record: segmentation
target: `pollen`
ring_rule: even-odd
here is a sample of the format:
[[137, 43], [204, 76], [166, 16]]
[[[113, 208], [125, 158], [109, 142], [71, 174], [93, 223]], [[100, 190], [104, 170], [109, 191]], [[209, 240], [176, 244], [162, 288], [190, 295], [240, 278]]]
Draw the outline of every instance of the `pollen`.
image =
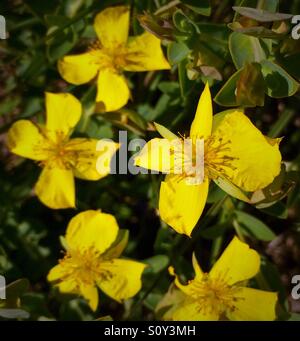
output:
[[237, 158], [230, 156], [231, 152], [231, 140], [225, 140], [221, 137], [217, 137], [212, 135], [207, 139], [205, 140], [204, 155], [204, 159], [205, 175], [211, 179], [215, 179], [222, 175], [228, 177], [229, 172], [237, 168], [233, 166], [233, 162]]
[[230, 286], [221, 278], [210, 278], [208, 274], [204, 274], [203, 278], [199, 281], [194, 280], [192, 284], [192, 295], [195, 299], [197, 303], [199, 312], [201, 311], [204, 315], [205, 314], [220, 316], [225, 316], [227, 311], [235, 311], [235, 303], [237, 299], [236, 295], [240, 288], [235, 286]]
[[231, 140], [225, 140], [221, 137], [217, 137], [213, 135], [204, 140], [202, 136], [197, 136], [185, 137], [185, 135], [179, 135], [180, 137], [171, 151], [172, 156], [174, 161], [174, 165], [172, 169], [172, 173], [177, 174], [177, 180], [182, 182], [183, 178], [189, 184], [201, 184], [205, 178], [216, 179], [221, 175], [230, 178], [230, 172], [236, 169], [233, 164], [233, 161], [237, 159], [231, 156]]
[[94, 285], [98, 281], [102, 280], [106, 280], [112, 277], [110, 271], [106, 268], [101, 268], [101, 255], [93, 248], [89, 248], [81, 250], [71, 250], [66, 253], [64, 258], [60, 260], [60, 264], [63, 270], [63, 280], [71, 281], [75, 282], [76, 286], [80, 287], [81, 284], [90, 285]]
[[57, 167], [61, 169], [66, 169], [66, 170], [75, 168], [81, 163], [85, 164], [87, 167], [91, 164], [90, 160], [94, 158], [96, 151], [86, 149], [82, 148], [82, 141], [78, 142], [73, 140], [69, 140], [62, 132], [56, 131], [53, 136], [46, 132], [45, 135], [46, 138], [44, 144], [36, 146], [36, 150], [41, 152], [46, 156], [45, 160], [39, 162], [40, 166], [45, 167], [53, 168]]

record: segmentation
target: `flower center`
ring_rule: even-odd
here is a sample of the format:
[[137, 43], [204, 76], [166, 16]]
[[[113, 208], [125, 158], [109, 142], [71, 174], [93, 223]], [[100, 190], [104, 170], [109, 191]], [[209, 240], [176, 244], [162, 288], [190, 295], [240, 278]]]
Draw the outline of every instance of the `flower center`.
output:
[[198, 308], [202, 313], [207, 314], [212, 314], [221, 317], [225, 316], [227, 310], [232, 311], [236, 309], [234, 304], [238, 298], [236, 297], [236, 293], [240, 290], [239, 287], [229, 286], [220, 278], [214, 279], [210, 279], [208, 274], [204, 274], [201, 281], [194, 281], [193, 286], [193, 292], [192, 296], [198, 304]]
[[[44, 139], [47, 141], [41, 146], [37, 146], [37, 150], [45, 155], [46, 155], [45, 160], [41, 161], [40, 164], [42, 167], [46, 166], [50, 168], [58, 168], [67, 170], [76, 168], [80, 162], [85, 164], [88, 168], [95, 156], [96, 150], [92, 151], [84, 146], [82, 141], [70, 140], [63, 132], [55, 131], [55, 132], [46, 132], [47, 139]], [[51, 139], [49, 137], [50, 133], [51, 133]]]
[[231, 162], [237, 158], [230, 156], [231, 149], [230, 147], [231, 141], [224, 141], [223, 138], [218, 138], [213, 135], [204, 140], [202, 136], [197, 138], [191, 137], [187, 138], [182, 135], [180, 139], [172, 141], [171, 158], [172, 156], [174, 165], [171, 169], [171, 172], [178, 175], [178, 181], [184, 179], [189, 184], [201, 184], [205, 178], [215, 179], [222, 175], [229, 178], [229, 170], [234, 170], [235, 168]]
[[224, 141], [222, 137], [216, 137], [212, 135], [205, 141], [204, 165], [205, 169], [205, 174], [211, 179], [216, 179], [221, 175], [228, 176], [228, 171], [237, 169], [231, 163], [237, 158], [230, 156], [231, 148], [231, 140]]
[[81, 250], [71, 250], [67, 252], [64, 258], [60, 260], [60, 264], [64, 271], [63, 280], [70, 280], [75, 282], [78, 287], [80, 284], [93, 285], [96, 281], [109, 279], [113, 276], [110, 271], [106, 268], [101, 268], [101, 263], [102, 259], [100, 254], [93, 248], [89, 248]]
[[119, 45], [113, 48], [103, 47], [99, 41], [97, 41], [91, 45], [89, 51], [94, 57], [94, 63], [98, 65], [102, 69], [110, 69], [115, 71], [120, 72], [124, 69], [129, 62], [127, 58], [128, 58], [128, 51], [125, 45]]

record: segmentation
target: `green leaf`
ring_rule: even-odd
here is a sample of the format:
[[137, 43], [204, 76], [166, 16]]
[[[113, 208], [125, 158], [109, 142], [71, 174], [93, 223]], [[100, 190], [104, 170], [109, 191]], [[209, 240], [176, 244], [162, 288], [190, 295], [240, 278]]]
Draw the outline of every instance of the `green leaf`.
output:
[[240, 69], [231, 76], [219, 91], [213, 100], [217, 103], [222, 106], [229, 106], [227, 107], [233, 106], [237, 106], [236, 97], [236, 89], [238, 80], [239, 80], [242, 69]]
[[247, 63], [256, 62], [260, 62], [267, 58], [266, 54], [258, 38], [253, 37], [242, 34], [242, 33], [235, 32], [230, 35], [229, 40], [229, 49], [234, 63], [237, 69], [241, 68]]
[[[187, 42], [188, 46], [194, 51], [195, 60], [198, 56], [199, 61], [198, 65], [213, 66], [218, 68], [222, 68], [226, 62], [231, 60], [229, 51], [228, 46], [228, 42], [229, 36], [231, 32], [226, 25], [221, 24], [201, 23], [196, 23], [198, 33], [191, 37]], [[195, 63], [197, 65], [196, 60]]]
[[176, 64], [180, 62], [187, 57], [190, 52], [190, 50], [184, 43], [180, 42], [171, 42], [168, 46], [167, 55], [168, 53], [168, 60], [169, 60], [171, 64]]
[[213, 181], [224, 191], [228, 194], [235, 198], [236, 198], [245, 202], [250, 202], [249, 198], [246, 195], [243, 191], [229, 181], [224, 178], [219, 177]]
[[18, 303], [19, 297], [25, 293], [28, 290], [29, 286], [29, 282], [27, 279], [23, 278], [15, 281], [6, 286], [6, 300], [3, 302], [5, 303], [5, 307], [10, 308], [16, 308], [18, 307]]
[[159, 38], [160, 39], [164, 39], [172, 41], [175, 40], [174, 37], [174, 29], [171, 24], [167, 21], [161, 18], [150, 13], [146, 13], [142, 15], [137, 16], [140, 24], [143, 28]]
[[149, 309], [153, 311], [154, 311], [157, 305], [160, 301], [162, 298], [162, 294], [156, 293], [150, 293], [147, 297], [145, 301], [144, 302], [145, 306]]
[[196, 31], [196, 27], [193, 21], [188, 17], [184, 14], [182, 10], [177, 10], [177, 11], [173, 13], [173, 22], [175, 27], [179, 32], [184, 33], [184, 35], [188, 34], [189, 35], [194, 34]]
[[227, 226], [225, 225], [219, 224], [199, 231], [199, 235], [204, 238], [206, 239], [213, 240], [223, 235], [224, 235], [225, 232], [227, 232]]
[[209, 0], [181, 0], [182, 3], [189, 8], [195, 12], [205, 16], [210, 16], [211, 14], [211, 9]]
[[269, 22], [285, 20], [291, 19], [294, 16], [291, 14], [277, 13], [273, 13], [265, 10], [252, 8], [248, 7], [241, 7], [233, 6], [233, 10], [246, 17], [256, 20], [260, 22]]
[[270, 228], [264, 223], [250, 214], [240, 211], [235, 210], [235, 213], [237, 221], [239, 222], [243, 231], [246, 235], [254, 237], [260, 240], [266, 241], [270, 241], [274, 239], [276, 236]]
[[[258, 7], [259, 9], [268, 11], [273, 13], [277, 11], [279, 6], [279, 0], [275, 0], [259, 1], [258, 3], [258, 0], [241, 0], [238, 7], [247, 7], [254, 8]], [[236, 21], [241, 15], [237, 12], [235, 12], [234, 21]]]
[[182, 98], [186, 98], [191, 89], [193, 85], [193, 83], [188, 77], [187, 69], [188, 63], [187, 59], [186, 59], [182, 61], [181, 61], [178, 66], [178, 76], [179, 80], [180, 92]]
[[149, 265], [145, 272], [159, 273], [161, 271], [167, 267], [169, 262], [169, 257], [168, 257], [165, 255], [156, 255], [143, 261], [145, 263]]
[[280, 58], [279, 59], [278, 61], [281, 65], [288, 73], [290, 75], [297, 79], [299, 82], [300, 80], [300, 53], [296, 53], [296, 54], [291, 55]]
[[275, 98], [279, 98], [288, 97], [294, 95], [298, 91], [299, 87], [299, 83], [295, 80], [283, 69], [278, 65], [273, 62], [268, 60], [265, 60], [261, 62], [262, 69], [262, 73], [265, 80], [266, 88], [266, 93], [271, 97]]
[[261, 209], [261, 211], [269, 215], [282, 219], [287, 219], [288, 215], [288, 211], [286, 206], [283, 202], [279, 201], [272, 205], [272, 206]]
[[67, 29], [65, 34], [65, 32], [61, 33], [59, 38], [61, 38], [54, 41], [47, 43], [47, 56], [50, 61], [52, 63], [63, 57], [64, 55], [68, 54], [75, 45], [77, 40], [76, 34], [71, 29]]
[[[284, 300], [285, 296], [285, 292], [286, 290], [284, 286], [280, 277], [280, 274], [276, 266], [269, 261], [264, 257], [262, 257], [261, 262], [261, 266], [260, 270], [263, 275], [264, 278], [267, 282], [269, 286], [269, 290], [276, 291], [278, 292], [281, 300]], [[270, 243], [268, 247], [272, 247]], [[277, 246], [272, 246], [275, 247]]]
[[236, 101], [239, 106], [248, 107], [263, 106], [264, 104], [265, 92], [265, 88], [264, 79], [262, 75], [261, 68], [260, 64], [256, 63], [252, 63], [250, 64], [246, 64], [241, 73], [239, 78], [237, 82]]
[[259, 38], [276, 39], [282, 39], [287, 35], [285, 34], [281, 34], [273, 31], [273, 30], [266, 28], [262, 26], [248, 27], [243, 27], [239, 24], [235, 22], [228, 24], [228, 27], [234, 31], [240, 33]]
[[299, 176], [298, 172], [286, 172], [286, 168], [284, 164], [282, 164], [280, 174], [274, 179], [272, 183], [263, 189], [255, 191], [252, 195], [251, 199], [251, 203], [256, 205], [256, 207], [260, 209], [269, 207], [270, 206], [286, 197], [295, 187], [298, 180]]

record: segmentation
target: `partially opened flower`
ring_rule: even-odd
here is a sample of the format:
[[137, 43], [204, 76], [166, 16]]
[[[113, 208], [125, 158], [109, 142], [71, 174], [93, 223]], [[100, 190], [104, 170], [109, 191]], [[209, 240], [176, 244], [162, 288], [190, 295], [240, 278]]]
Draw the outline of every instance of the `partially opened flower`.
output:
[[50, 282], [54, 282], [62, 293], [71, 293], [83, 296], [89, 303], [92, 310], [96, 310], [98, 303], [98, 287], [107, 295], [119, 302], [134, 296], [141, 288], [141, 276], [146, 266], [145, 264], [131, 260], [119, 258], [127, 244], [128, 238], [128, 234], [126, 230], [120, 230], [114, 216], [96, 211], [90, 210], [78, 214], [71, 220], [67, 228], [64, 244], [67, 248], [64, 258], [59, 261], [59, 264], [52, 268], [47, 277]]
[[[207, 199], [210, 180], [214, 180], [222, 189], [240, 200], [249, 201], [246, 195], [240, 189], [249, 192], [264, 188], [271, 183], [280, 172], [281, 156], [279, 149], [280, 139], [272, 139], [264, 136], [239, 109], [229, 110], [213, 116], [211, 96], [207, 84], [199, 100], [197, 111], [188, 136], [179, 138], [164, 127], [158, 125], [158, 130], [166, 138], [162, 139], [157, 138], [150, 140], [135, 159], [135, 165], [168, 174], [160, 187], [159, 210], [161, 218], [178, 232], [190, 236], [201, 215]], [[203, 159], [203, 163], [199, 163], [200, 171], [196, 160], [200, 153]], [[197, 148], [199, 141], [203, 143], [203, 148]], [[192, 153], [186, 153], [191, 150], [184, 146], [191, 145]]]
[[[108, 174], [110, 170], [109, 167], [96, 167], [98, 158], [105, 153], [106, 157], [110, 160], [120, 145], [113, 142], [84, 138], [77, 138], [69, 139], [74, 128], [80, 119], [82, 110], [80, 102], [75, 97], [70, 94], [64, 93], [60, 94], [46, 93], [46, 125], [36, 124], [28, 120], [20, 120], [13, 124], [8, 132], [7, 139], [7, 143], [10, 151], [20, 156], [37, 161], [42, 168], [42, 172], [35, 187], [35, 193], [42, 202], [49, 207], [54, 209], [75, 207], [75, 188], [74, 177], [86, 180], [98, 180]], [[102, 168], [101, 172], [97, 171]]]
[[68, 55], [58, 62], [58, 69], [62, 77], [69, 82], [76, 85], [83, 84], [88, 82], [97, 76], [97, 85], [98, 89], [96, 99], [98, 111], [114, 111], [119, 109], [125, 105], [130, 97], [130, 91], [126, 79], [123, 74], [123, 71], [131, 71], [135, 72], [161, 70], [170, 68], [169, 64], [166, 60], [162, 52], [160, 40], [150, 33], [146, 32], [139, 36], [128, 38], [130, 17], [130, 9], [126, 6], [109, 7], [96, 16], [94, 23], [94, 28], [98, 37], [99, 41], [95, 44], [85, 53], [77, 55]]
[[[258, 273], [260, 266], [260, 258], [258, 253], [254, 250], [250, 249], [248, 245], [242, 242], [236, 236], [222, 254], [209, 273], [204, 273], [201, 269], [194, 255], [193, 256], [193, 265], [195, 273], [195, 278], [189, 281], [187, 285], [182, 285], [176, 275], [175, 284], [180, 290], [184, 294], [180, 300], [172, 309], [171, 314], [173, 320], [195, 320], [222, 320], [226, 319], [233, 320], [273, 320], [277, 317], [275, 312], [277, 299], [277, 293], [270, 292], [246, 287], [244, 282], [253, 277]], [[174, 274], [174, 270], [171, 268], [171, 273]]]

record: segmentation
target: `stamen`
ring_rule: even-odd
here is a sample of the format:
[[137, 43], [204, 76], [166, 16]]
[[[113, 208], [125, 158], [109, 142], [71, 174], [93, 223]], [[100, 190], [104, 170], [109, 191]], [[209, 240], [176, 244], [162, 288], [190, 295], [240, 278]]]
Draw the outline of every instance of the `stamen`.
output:
[[62, 280], [74, 281], [76, 286], [80, 287], [81, 284], [94, 285], [96, 281], [107, 280], [112, 278], [112, 273], [105, 267], [101, 267], [101, 263], [102, 261], [101, 256], [98, 251], [93, 248], [88, 248], [81, 250], [71, 250], [66, 253], [63, 259], [60, 260], [60, 264], [63, 270]]
[[204, 274], [201, 280], [199, 281], [194, 280], [190, 282], [192, 297], [196, 300], [198, 307], [198, 311], [204, 314], [212, 314], [221, 317], [226, 315], [226, 311], [235, 311], [235, 302], [239, 299], [236, 295], [240, 288], [235, 286], [229, 286], [223, 278], [210, 278], [208, 274]]

